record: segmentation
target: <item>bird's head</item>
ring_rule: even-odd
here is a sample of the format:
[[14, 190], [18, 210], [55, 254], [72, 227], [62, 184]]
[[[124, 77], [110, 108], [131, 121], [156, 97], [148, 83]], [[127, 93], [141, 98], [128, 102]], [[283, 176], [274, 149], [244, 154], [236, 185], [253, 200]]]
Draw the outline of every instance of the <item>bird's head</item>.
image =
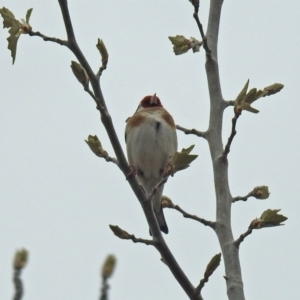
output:
[[160, 100], [156, 95], [156, 92], [154, 95], [150, 96], [145, 96], [141, 101], [137, 109], [137, 111], [139, 111], [146, 108], [153, 107], [163, 107]]

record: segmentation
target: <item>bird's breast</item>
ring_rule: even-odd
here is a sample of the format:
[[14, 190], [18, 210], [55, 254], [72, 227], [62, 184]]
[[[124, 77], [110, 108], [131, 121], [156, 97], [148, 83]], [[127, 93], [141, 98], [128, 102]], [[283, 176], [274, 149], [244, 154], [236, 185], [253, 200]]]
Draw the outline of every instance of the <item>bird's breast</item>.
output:
[[153, 178], [154, 180], [158, 180], [162, 177], [162, 173], [169, 160], [169, 157], [175, 153], [177, 149], [177, 138], [173, 118], [166, 112], [171, 117], [164, 119], [162, 115], [154, 112], [143, 113], [137, 113], [131, 118], [128, 121], [126, 129], [127, 143], [128, 162], [142, 172], [139, 173], [146, 178]]

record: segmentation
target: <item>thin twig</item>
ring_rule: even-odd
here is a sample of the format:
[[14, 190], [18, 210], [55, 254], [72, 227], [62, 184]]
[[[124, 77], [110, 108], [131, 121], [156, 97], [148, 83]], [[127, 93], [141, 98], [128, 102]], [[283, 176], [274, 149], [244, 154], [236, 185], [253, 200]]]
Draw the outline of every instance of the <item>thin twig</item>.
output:
[[181, 208], [177, 205], [172, 204], [174, 205], [170, 206], [166, 206], [169, 208], [172, 208], [182, 213], [183, 217], [195, 220], [203, 224], [203, 225], [211, 227], [213, 230], [215, 227], [215, 222], [209, 221], [199, 217], [195, 215], [192, 215], [186, 212]]
[[236, 100], [227, 100], [226, 102], [225, 100], [226, 106], [226, 107], [233, 106], [234, 106], [236, 102], [234, 101]]
[[131, 240], [135, 243], [141, 243], [147, 245], [151, 245], [153, 246], [157, 243], [153, 240], [149, 240], [140, 238], [137, 238], [133, 235], [131, 235], [129, 236]]
[[101, 290], [100, 297], [99, 299], [102, 300], [108, 300], [108, 294], [109, 286], [107, 282], [107, 279], [109, 278], [103, 277]]
[[235, 111], [235, 114], [233, 118], [232, 119], [232, 127], [231, 134], [228, 139], [227, 143], [223, 152], [223, 157], [227, 157], [227, 156], [230, 151], [230, 147], [234, 137], [236, 134], [236, 124], [238, 119], [241, 114], [240, 112]]
[[14, 268], [14, 273], [13, 280], [15, 288], [15, 293], [13, 299], [14, 300], [20, 300], [22, 298], [23, 294], [23, 284], [21, 278], [21, 272], [22, 268]]
[[99, 69], [96, 75], [97, 78], [99, 79], [101, 76], [104, 70], [106, 70], [107, 66], [107, 60], [106, 63], [102, 63], [102, 65]]
[[63, 46], [67, 46], [67, 41], [56, 38], [50, 37], [44, 35], [38, 31], [37, 32], [31, 31], [30, 31], [27, 33], [31, 36], [36, 36], [40, 37], [45, 41], [50, 41], [58, 44]]
[[249, 192], [246, 196], [238, 196], [233, 198], [232, 201], [233, 203], [237, 201], [247, 201], [248, 199], [249, 198], [254, 196], [253, 191]]
[[234, 241], [235, 246], [238, 248], [239, 248], [240, 244], [243, 242], [246, 237], [252, 233], [253, 230], [250, 226], [247, 231], [243, 234], [242, 233], [238, 239]]
[[94, 94], [90, 89], [88, 83], [84, 88], [85, 91], [93, 98], [97, 105], [96, 109], [103, 113], [106, 111], [104, 106], [102, 105], [102, 101], [94, 95]]
[[199, 137], [207, 138], [205, 136], [205, 132], [201, 132], [195, 129], [187, 129], [179, 125], [176, 125], [176, 129], [182, 131], [186, 134], [188, 135], [189, 134], [193, 134]]
[[118, 238], [127, 240], [131, 240], [135, 243], [142, 243], [148, 245], [155, 245], [157, 244], [156, 241], [152, 240], [148, 240], [139, 238], [137, 238], [132, 234], [129, 233], [121, 228], [117, 225], [109, 225], [109, 226], [112, 231]]
[[201, 291], [204, 286], [207, 281], [208, 283], [209, 277], [210, 276], [204, 276], [203, 280], [202, 278], [199, 284], [195, 289], [195, 293], [196, 295], [201, 293]]
[[201, 294], [201, 291], [204, 286], [206, 282], [208, 282], [210, 277], [213, 274], [220, 264], [221, 260], [221, 253], [220, 253], [218, 254], [217, 254], [212, 258], [208, 264], [204, 273], [204, 277], [203, 278], [195, 289], [195, 295]]
[[117, 165], [119, 165], [117, 159], [113, 157], [108, 156], [103, 158], [108, 162], [111, 162]]
[[203, 48], [204, 48], [206, 52], [207, 58], [211, 58], [211, 51], [208, 46], [207, 39], [204, 33], [202, 24], [201, 24], [198, 13], [199, 12], [200, 2], [199, 0], [190, 0], [194, 7], [194, 11], [193, 16], [196, 22], [202, 38], [203, 44]]

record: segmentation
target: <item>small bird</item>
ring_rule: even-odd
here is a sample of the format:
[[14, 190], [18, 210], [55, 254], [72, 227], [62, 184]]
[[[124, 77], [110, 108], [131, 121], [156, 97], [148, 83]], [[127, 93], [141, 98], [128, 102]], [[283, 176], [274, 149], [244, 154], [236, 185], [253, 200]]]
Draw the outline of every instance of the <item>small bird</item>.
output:
[[[177, 138], [175, 124], [173, 118], [163, 107], [159, 98], [155, 94], [152, 96], [147, 96], [142, 99], [134, 115], [128, 119], [125, 132], [125, 139], [127, 146], [127, 155], [130, 166], [136, 171], [138, 183], [142, 186], [146, 194], [150, 194], [155, 186], [162, 180], [165, 169], [169, 163], [169, 159], [177, 150]], [[159, 225], [162, 232], [168, 234], [168, 228], [164, 216], [161, 202], [161, 198], [164, 186], [162, 185], [157, 191], [152, 199], [154, 211]]]

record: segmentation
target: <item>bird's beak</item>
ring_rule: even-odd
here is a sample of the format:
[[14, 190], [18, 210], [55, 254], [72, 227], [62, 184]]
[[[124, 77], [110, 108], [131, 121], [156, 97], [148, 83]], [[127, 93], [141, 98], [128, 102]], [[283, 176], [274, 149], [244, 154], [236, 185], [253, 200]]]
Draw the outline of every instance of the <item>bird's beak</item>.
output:
[[150, 104], [153, 105], [157, 105], [158, 102], [157, 101], [158, 97], [157, 99], [156, 92], [150, 99]]

